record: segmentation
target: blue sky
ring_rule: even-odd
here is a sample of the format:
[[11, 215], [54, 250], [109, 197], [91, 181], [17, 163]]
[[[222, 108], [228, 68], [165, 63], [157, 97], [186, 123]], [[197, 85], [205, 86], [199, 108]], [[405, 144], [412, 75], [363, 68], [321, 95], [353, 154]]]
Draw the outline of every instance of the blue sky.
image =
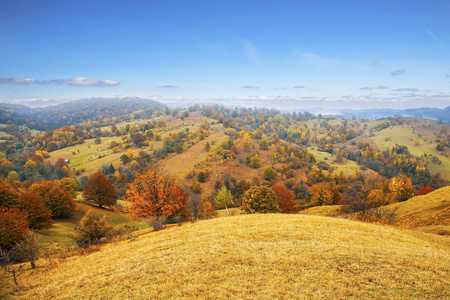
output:
[[135, 96], [155, 99], [170, 104], [218, 102], [232, 105], [286, 108], [379, 108], [444, 107], [450, 104], [450, 1], [194, 1], [0, 1], [0, 102], [25, 102], [36, 99], [61, 101], [89, 97], [116, 97]]

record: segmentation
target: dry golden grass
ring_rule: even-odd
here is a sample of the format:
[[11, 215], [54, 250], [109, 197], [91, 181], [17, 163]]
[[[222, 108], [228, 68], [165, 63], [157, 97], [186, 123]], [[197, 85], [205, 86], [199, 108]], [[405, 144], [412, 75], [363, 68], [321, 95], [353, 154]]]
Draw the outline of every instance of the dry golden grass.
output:
[[317, 206], [308, 208], [299, 212], [301, 214], [311, 215], [322, 216], [336, 216], [348, 213], [349, 209], [350, 208], [346, 205], [326, 205], [322, 206]]
[[450, 185], [432, 192], [426, 195], [418, 196], [412, 198], [406, 201], [390, 205], [387, 207], [394, 209], [398, 220], [397, 224], [402, 227], [409, 228], [415, 228], [423, 231], [435, 233], [442, 235], [450, 235]]
[[[12, 299], [246, 299], [328, 299], [351, 298], [359, 299], [398, 298], [416, 299], [420, 298], [449, 299], [449, 284], [450, 250], [445, 238], [407, 230], [339, 219], [313, 216], [272, 214], [274, 215], [247, 215], [215, 219], [186, 225], [144, 235], [135, 240], [106, 246], [98, 252], [85, 256], [71, 258], [49, 270], [42, 267], [33, 272], [29, 271], [19, 277], [20, 288], [7, 296]], [[5, 285], [11, 290], [13, 285], [9, 282]]]

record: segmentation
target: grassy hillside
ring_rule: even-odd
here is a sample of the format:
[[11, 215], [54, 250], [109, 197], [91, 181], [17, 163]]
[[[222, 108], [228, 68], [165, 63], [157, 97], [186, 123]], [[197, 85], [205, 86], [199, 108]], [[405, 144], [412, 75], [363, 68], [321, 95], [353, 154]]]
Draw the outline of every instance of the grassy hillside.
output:
[[389, 207], [395, 210], [398, 220], [398, 225], [407, 228], [415, 228], [423, 231], [435, 233], [443, 235], [450, 235], [450, 186], [447, 186], [426, 195], [418, 196], [412, 198], [406, 201], [390, 205]]
[[49, 270], [42, 267], [33, 272], [28, 271], [18, 279], [23, 288], [11, 294], [10, 299], [79, 299], [83, 298], [110, 299], [171, 299], [178, 298], [193, 299], [243, 299], [320, 298], [324, 299], [347, 298], [429, 298], [442, 299], [450, 297], [449, 287], [450, 247], [446, 238], [417, 232], [346, 220], [313, 216], [276, 214], [272, 215], [248, 215], [214, 219], [146, 234], [134, 240], [106, 246], [100, 251], [87, 256], [73, 257]]
[[[406, 126], [394, 126], [396, 127], [389, 128], [376, 132], [374, 136], [370, 138], [378, 147], [382, 151], [386, 150], [388, 147], [392, 147], [397, 144], [407, 146], [411, 154], [417, 156], [421, 156], [425, 154], [429, 156], [434, 155], [441, 161], [441, 164], [434, 163], [430, 160], [428, 163], [429, 170], [433, 173], [440, 173], [442, 178], [446, 180], [450, 180], [450, 158], [443, 156], [440, 152], [436, 150], [436, 143], [431, 142], [430, 139], [434, 142], [434, 135], [427, 131], [429, 135], [427, 138], [423, 135], [420, 137], [417, 130]], [[419, 141], [419, 145], [414, 145], [414, 141]], [[427, 139], [427, 141], [423, 140]]]

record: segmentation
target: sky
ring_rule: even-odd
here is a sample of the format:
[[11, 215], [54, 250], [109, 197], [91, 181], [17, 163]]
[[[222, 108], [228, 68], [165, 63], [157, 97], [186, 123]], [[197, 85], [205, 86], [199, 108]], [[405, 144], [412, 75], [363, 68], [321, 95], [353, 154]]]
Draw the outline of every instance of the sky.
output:
[[0, 102], [13, 102], [31, 105], [35, 101], [55, 102], [94, 97], [137, 97], [150, 98], [174, 106], [190, 105], [194, 103], [220, 103], [232, 106], [302, 109], [321, 107], [325, 109], [345, 109], [443, 107], [450, 106], [450, 1], [446, 0], [420, 1], [366, 1], [362, 0], [348, 1], [290, 1], [286, 0], [270, 1], [221, 1], [217, 0], [163, 1], [84, 1], [0, 0]]

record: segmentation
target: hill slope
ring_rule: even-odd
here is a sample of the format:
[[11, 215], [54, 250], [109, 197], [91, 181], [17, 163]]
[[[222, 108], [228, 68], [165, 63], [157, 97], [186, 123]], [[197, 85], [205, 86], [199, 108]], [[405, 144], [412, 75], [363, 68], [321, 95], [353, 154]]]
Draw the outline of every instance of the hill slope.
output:
[[46, 271], [43, 267], [32, 274], [21, 275], [19, 282], [26, 287], [13, 294], [11, 298], [34, 299], [46, 298], [63, 299], [81, 298], [124, 299], [154, 299], [191, 298], [210, 299], [251, 298], [255, 299], [294, 298], [445, 298], [450, 296], [449, 287], [450, 248], [445, 238], [421, 233], [338, 219], [313, 216], [275, 214], [271, 215], [247, 215], [209, 220], [144, 235], [135, 240], [107, 246], [99, 252], [87, 256], [71, 258], [53, 269]]
[[406, 201], [389, 205], [390, 208], [394, 209], [397, 216], [399, 226], [407, 228], [415, 228], [427, 232], [437, 233], [443, 235], [450, 235], [450, 185], [425, 195], [414, 197]]

